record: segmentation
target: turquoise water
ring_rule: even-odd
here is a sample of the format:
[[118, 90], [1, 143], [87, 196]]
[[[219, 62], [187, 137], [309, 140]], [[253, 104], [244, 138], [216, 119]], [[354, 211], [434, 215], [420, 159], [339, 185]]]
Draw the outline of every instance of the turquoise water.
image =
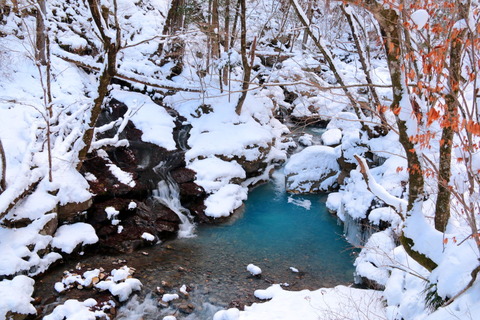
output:
[[245, 205], [244, 214], [231, 225], [212, 226], [199, 228], [197, 233], [199, 237], [193, 241], [204, 243], [203, 251], [205, 255], [209, 256], [211, 250], [219, 250], [226, 254], [230, 252], [236, 256], [234, 260], [244, 264], [253, 263], [264, 269], [264, 275], [268, 277], [270, 269], [273, 275], [280, 273], [282, 269], [289, 271], [289, 267], [294, 267], [318, 279], [324, 279], [326, 285], [344, 283], [352, 281], [353, 268], [352, 264], [353, 260], [351, 247], [342, 236], [343, 227], [337, 224], [337, 219], [328, 212], [325, 206], [326, 195], [289, 195], [283, 191], [282, 176], [277, 176], [277, 181], [256, 188], [250, 193]]

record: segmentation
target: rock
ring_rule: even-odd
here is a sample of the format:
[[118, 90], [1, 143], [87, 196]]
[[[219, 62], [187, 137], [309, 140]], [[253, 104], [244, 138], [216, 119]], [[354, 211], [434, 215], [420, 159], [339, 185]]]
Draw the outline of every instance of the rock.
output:
[[69, 223], [78, 222], [79, 213], [86, 211], [91, 207], [93, 202], [92, 199], [88, 199], [88, 200], [83, 202], [77, 203], [68, 203], [64, 205], [59, 205], [57, 208], [58, 222], [61, 224]]
[[[177, 215], [173, 211], [161, 204], [152, 200], [146, 203], [137, 201], [137, 207], [133, 209], [129, 209], [130, 199], [111, 199], [97, 204], [89, 211], [88, 218], [88, 222], [92, 224], [96, 230], [99, 239], [99, 245], [100, 249], [110, 252], [131, 252], [136, 249], [153, 244], [142, 239], [142, 236], [145, 232], [153, 235], [160, 239], [167, 239], [175, 235], [178, 230], [180, 220]], [[106, 207], [112, 207], [119, 212], [115, 219], [119, 220], [118, 225], [112, 224], [113, 220], [109, 220], [105, 211]], [[119, 226], [123, 227], [119, 233]]]
[[190, 182], [193, 182], [195, 178], [196, 174], [193, 170], [183, 167], [181, 167], [171, 171], [171, 175], [174, 180], [179, 184]]
[[55, 215], [52, 219], [47, 222], [40, 231], [39, 234], [53, 236], [58, 227], [59, 223], [58, 215]]
[[190, 304], [181, 304], [178, 306], [178, 310], [183, 313], [187, 314], [191, 314], [195, 309], [195, 306], [193, 304], [189, 303]]

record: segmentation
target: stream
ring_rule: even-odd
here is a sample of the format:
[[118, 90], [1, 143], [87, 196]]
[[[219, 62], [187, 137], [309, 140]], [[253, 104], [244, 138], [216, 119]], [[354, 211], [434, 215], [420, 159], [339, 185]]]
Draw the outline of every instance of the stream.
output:
[[[243, 209], [226, 224], [197, 226], [194, 238], [182, 238], [170, 241], [126, 255], [104, 256], [91, 256], [58, 267], [41, 279], [43, 290], [36, 293], [45, 296], [54, 294], [53, 284], [61, 279], [63, 271], [73, 269], [78, 262], [85, 268], [98, 268], [113, 269], [125, 264], [136, 269], [134, 276], [142, 282], [143, 290], [131, 299], [117, 314], [117, 319], [159, 319], [167, 315], [174, 315], [179, 319], [211, 319], [216, 311], [230, 307], [242, 308], [246, 304], [261, 302], [252, 295], [256, 289], [264, 289], [274, 283], [282, 283], [285, 290], [315, 289], [353, 282], [354, 249], [342, 236], [343, 229], [325, 207], [326, 195], [290, 195], [284, 192], [284, 176], [276, 171], [271, 182], [260, 186], [251, 191]], [[189, 291], [188, 295], [180, 294], [180, 298], [162, 306], [158, 302], [163, 293], [179, 293], [181, 285], [186, 285]], [[263, 270], [260, 277], [251, 276], [245, 267], [252, 262]]]

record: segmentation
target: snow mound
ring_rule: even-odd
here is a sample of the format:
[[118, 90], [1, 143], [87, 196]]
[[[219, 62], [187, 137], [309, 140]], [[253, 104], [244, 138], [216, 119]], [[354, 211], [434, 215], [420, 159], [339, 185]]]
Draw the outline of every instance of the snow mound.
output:
[[73, 224], [60, 226], [57, 230], [52, 241], [52, 246], [60, 249], [64, 252], [68, 254], [72, 253], [75, 248], [80, 244], [85, 245], [97, 243], [99, 239], [95, 232], [94, 228], [89, 224], [80, 222]]
[[329, 146], [334, 146], [340, 144], [342, 137], [342, 132], [341, 130], [337, 128], [333, 128], [333, 129], [328, 130], [322, 134], [321, 138], [324, 145]]
[[2, 254], [2, 259], [0, 259], [0, 275], [13, 275], [20, 272], [24, 272], [31, 276], [44, 272], [54, 262], [62, 258], [58, 253], [52, 252], [42, 255], [41, 252], [48, 248], [53, 238], [48, 235], [41, 235], [40, 232], [51, 220], [55, 218], [55, 214], [46, 214], [25, 227], [10, 229], [11, 228], [0, 227], [0, 251]]
[[205, 212], [206, 215], [214, 218], [225, 217], [229, 216], [233, 211], [238, 208], [242, 205], [243, 201], [247, 199], [248, 189], [239, 185], [233, 184], [227, 184], [221, 188], [215, 193], [211, 195], [206, 199], [204, 203], [206, 207]]
[[189, 164], [187, 167], [193, 170], [197, 173], [195, 183], [203, 187], [206, 192], [211, 193], [217, 191], [222, 187], [232, 182], [233, 179], [237, 178], [244, 179], [246, 176], [245, 170], [235, 160], [231, 161], [225, 161], [216, 157], [213, 157], [200, 160], [196, 160]]
[[334, 288], [324, 288], [313, 291], [306, 290], [298, 291], [284, 291], [278, 283], [264, 290], [256, 290], [255, 296], [271, 300], [264, 303], [255, 303], [250, 306], [246, 306], [244, 312], [234, 308], [217, 312], [214, 317], [214, 320], [247, 320], [270, 319], [282, 320], [301, 319], [306, 320], [333, 319], [379, 320], [387, 318], [383, 304], [382, 295], [380, 291], [358, 289], [342, 286], [338, 286]]
[[7, 312], [17, 313], [25, 315], [30, 314], [36, 314], [36, 308], [29, 302], [33, 300], [32, 296], [34, 289], [35, 280], [23, 275], [14, 277], [12, 280], [4, 280], [0, 281], [0, 296], [2, 297], [0, 300], [0, 319], [6, 319]]
[[311, 146], [292, 156], [287, 163], [284, 170], [286, 177], [286, 185], [287, 191], [295, 193], [304, 193], [326, 191], [335, 184], [338, 173], [340, 169], [337, 162], [338, 154], [337, 149], [325, 146]]
[[173, 129], [175, 126], [174, 120], [162, 106], [156, 104], [147, 96], [139, 93], [117, 90], [113, 90], [112, 95], [114, 98], [124, 103], [134, 111], [130, 112], [134, 115], [129, 119], [134, 123], [135, 127], [143, 132], [141, 139], [146, 142], [150, 142], [168, 150], [173, 150], [176, 148], [176, 144], [173, 138]]
[[260, 275], [262, 272], [261, 268], [260, 268], [257, 266], [253, 264], [249, 264], [247, 267], [247, 271], [248, 271], [254, 276]]
[[45, 320], [80, 320], [78, 319], [87, 320], [93, 320], [101, 318], [109, 318], [105, 312], [101, 310], [92, 310], [93, 307], [97, 305], [97, 301], [93, 297], [82, 302], [72, 299], [67, 300], [63, 305], [60, 305], [55, 308], [52, 313], [48, 315], [43, 318]]
[[179, 295], [177, 294], [164, 294], [162, 297], [162, 301], [164, 302], [168, 302], [172, 301], [176, 299], [179, 299]]

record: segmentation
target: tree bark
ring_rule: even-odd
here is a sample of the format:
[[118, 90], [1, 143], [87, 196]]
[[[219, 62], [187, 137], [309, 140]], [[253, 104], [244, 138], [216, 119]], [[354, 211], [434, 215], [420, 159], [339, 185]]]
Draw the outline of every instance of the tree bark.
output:
[[6, 188], [6, 157], [2, 142], [0, 141], [0, 187], [0, 195]]
[[47, 48], [47, 41], [45, 21], [46, 11], [46, 4], [45, 0], [39, 0], [37, 1], [36, 24], [36, 59], [38, 63], [45, 66], [47, 63], [47, 56], [46, 52]]
[[240, 37], [241, 47], [241, 56], [243, 68], [243, 73], [242, 92], [237, 104], [235, 111], [239, 115], [241, 114], [242, 108], [247, 95], [250, 82], [251, 70], [251, 66], [249, 63], [247, 53], [246, 34], [247, 30], [246, 21], [246, 0], [239, 0], [240, 4], [241, 35]]
[[[439, 157], [438, 182], [438, 192], [435, 211], [435, 227], [438, 231], [445, 232], [450, 215], [451, 190], [449, 185], [451, 174], [451, 165], [453, 141], [454, 133], [457, 128], [458, 122], [458, 97], [461, 79], [461, 65], [463, 45], [465, 39], [466, 31], [454, 30], [451, 37], [449, 67], [449, 76], [448, 80], [450, 92], [445, 97], [446, 108], [442, 126], [443, 126]], [[462, 9], [460, 4], [460, 16], [466, 16], [461, 13]]]

